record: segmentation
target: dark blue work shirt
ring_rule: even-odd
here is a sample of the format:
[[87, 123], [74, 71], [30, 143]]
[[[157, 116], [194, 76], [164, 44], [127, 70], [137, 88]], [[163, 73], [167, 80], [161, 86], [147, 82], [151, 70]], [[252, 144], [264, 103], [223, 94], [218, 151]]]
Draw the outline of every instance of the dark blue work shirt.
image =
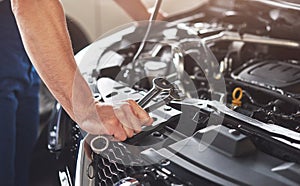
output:
[[1, 85], [1, 80], [3, 84], [3, 79], [9, 80], [13, 80], [21, 81], [26, 84], [31, 84], [39, 81], [35, 71], [26, 53], [21, 40], [20, 34], [18, 30], [14, 16], [11, 9], [10, 0], [6, 0], [2, 1], [0, 0], [0, 87]]

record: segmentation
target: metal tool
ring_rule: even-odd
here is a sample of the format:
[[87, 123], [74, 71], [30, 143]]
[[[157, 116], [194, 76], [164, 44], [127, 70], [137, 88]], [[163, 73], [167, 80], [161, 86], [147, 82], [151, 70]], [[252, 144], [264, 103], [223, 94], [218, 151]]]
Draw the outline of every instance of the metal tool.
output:
[[168, 104], [173, 100], [179, 101], [183, 99], [184, 97], [184, 96], [179, 89], [173, 88], [172, 88], [169, 93], [169, 95], [162, 100], [146, 108], [145, 109], [146, 113], [147, 111], [148, 113], [153, 111], [159, 108], [164, 105]]
[[145, 31], [145, 35], [141, 43], [140, 44], [138, 49], [132, 60], [133, 68], [134, 69], [136, 65], [136, 62], [138, 58], [142, 52], [145, 47], [146, 42], [150, 33], [152, 26], [157, 17], [160, 8], [162, 3], [162, 0], [156, 0], [154, 7], [154, 11], [152, 12], [150, 17], [149, 20], [146, 32]]
[[93, 138], [91, 141], [90, 145], [92, 150], [97, 154], [99, 154], [108, 148], [109, 144], [109, 140], [110, 141], [108, 136], [103, 135], [99, 135], [99, 136]]
[[174, 87], [170, 82], [163, 78], [156, 78], [154, 79], [153, 80], [153, 86], [151, 90], [141, 99], [138, 102], [139, 105], [143, 108], [156, 96], [161, 92], [164, 91], [169, 91]]
[[[163, 78], [156, 78], [154, 79], [153, 80], [153, 86], [151, 90], [141, 99], [139, 100], [138, 104], [142, 107], [144, 108], [150, 101], [160, 93], [164, 91], [169, 93], [168, 94], [163, 100], [162, 100], [150, 106], [145, 109], [148, 113], [168, 103], [173, 100], [180, 100], [183, 98], [180, 94], [180, 90], [175, 87], [177, 86], [175, 86], [165, 79]], [[110, 143], [112, 136], [101, 135], [95, 137], [91, 140], [90, 145], [93, 151], [97, 154], [99, 154], [107, 149]]]

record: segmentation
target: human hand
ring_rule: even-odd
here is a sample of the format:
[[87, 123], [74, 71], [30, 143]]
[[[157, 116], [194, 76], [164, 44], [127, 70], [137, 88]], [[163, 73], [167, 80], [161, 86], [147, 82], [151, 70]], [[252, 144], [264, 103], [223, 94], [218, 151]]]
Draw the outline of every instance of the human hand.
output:
[[117, 106], [114, 106], [99, 102], [95, 102], [95, 107], [96, 113], [93, 114], [88, 118], [81, 123], [81, 128], [86, 131], [92, 134], [99, 135], [104, 134], [113, 136], [117, 140], [123, 141], [131, 137], [136, 133], [140, 133], [142, 125], [148, 126], [152, 124], [153, 120], [146, 111], [143, 110], [134, 100], [129, 100]]

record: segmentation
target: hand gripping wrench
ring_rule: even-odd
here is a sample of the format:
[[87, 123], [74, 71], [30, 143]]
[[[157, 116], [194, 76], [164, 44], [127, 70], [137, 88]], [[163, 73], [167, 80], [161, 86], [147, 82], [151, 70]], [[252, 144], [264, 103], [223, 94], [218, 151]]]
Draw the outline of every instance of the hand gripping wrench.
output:
[[[146, 106], [150, 101], [160, 93], [164, 91], [169, 93], [169, 95], [162, 100], [152, 105], [145, 109], [148, 113], [168, 103], [173, 99], [177, 100], [181, 100], [181, 96], [179, 95], [179, 91], [169, 82], [163, 78], [156, 78], [154, 79], [153, 80], [153, 86], [149, 92], [142, 98], [138, 101], [138, 103], [142, 108]], [[102, 136], [102, 135], [92, 139], [90, 144], [93, 151], [98, 154], [105, 150], [109, 147], [109, 142], [110, 140], [108, 136]]]

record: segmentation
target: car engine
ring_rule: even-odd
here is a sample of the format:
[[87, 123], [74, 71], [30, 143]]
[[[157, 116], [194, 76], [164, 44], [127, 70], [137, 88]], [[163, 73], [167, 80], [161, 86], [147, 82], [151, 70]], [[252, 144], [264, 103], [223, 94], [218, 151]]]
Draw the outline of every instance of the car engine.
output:
[[[54, 153], [64, 148], [73, 150], [77, 161], [76, 170], [67, 180], [76, 185], [171, 185], [300, 185], [300, 36], [297, 32], [300, 28], [300, 5], [290, 1], [264, 0], [211, 0], [189, 12], [171, 17], [167, 22], [143, 22], [126, 25], [102, 37], [76, 55], [80, 70], [97, 98], [108, 103], [115, 103], [128, 99], [140, 100], [152, 91], [160, 78], [173, 85], [178, 97], [165, 101], [171, 93], [163, 91], [155, 96], [145, 105], [154, 121], [152, 127], [145, 127], [142, 132], [123, 142], [118, 142], [107, 136], [92, 136], [81, 131], [61, 109], [56, 110], [59, 115], [50, 127], [49, 147]], [[83, 149], [87, 141], [91, 151], [91, 160], [87, 156]], [[65, 125], [60, 122], [72, 124], [73, 129], [57, 129]]]

